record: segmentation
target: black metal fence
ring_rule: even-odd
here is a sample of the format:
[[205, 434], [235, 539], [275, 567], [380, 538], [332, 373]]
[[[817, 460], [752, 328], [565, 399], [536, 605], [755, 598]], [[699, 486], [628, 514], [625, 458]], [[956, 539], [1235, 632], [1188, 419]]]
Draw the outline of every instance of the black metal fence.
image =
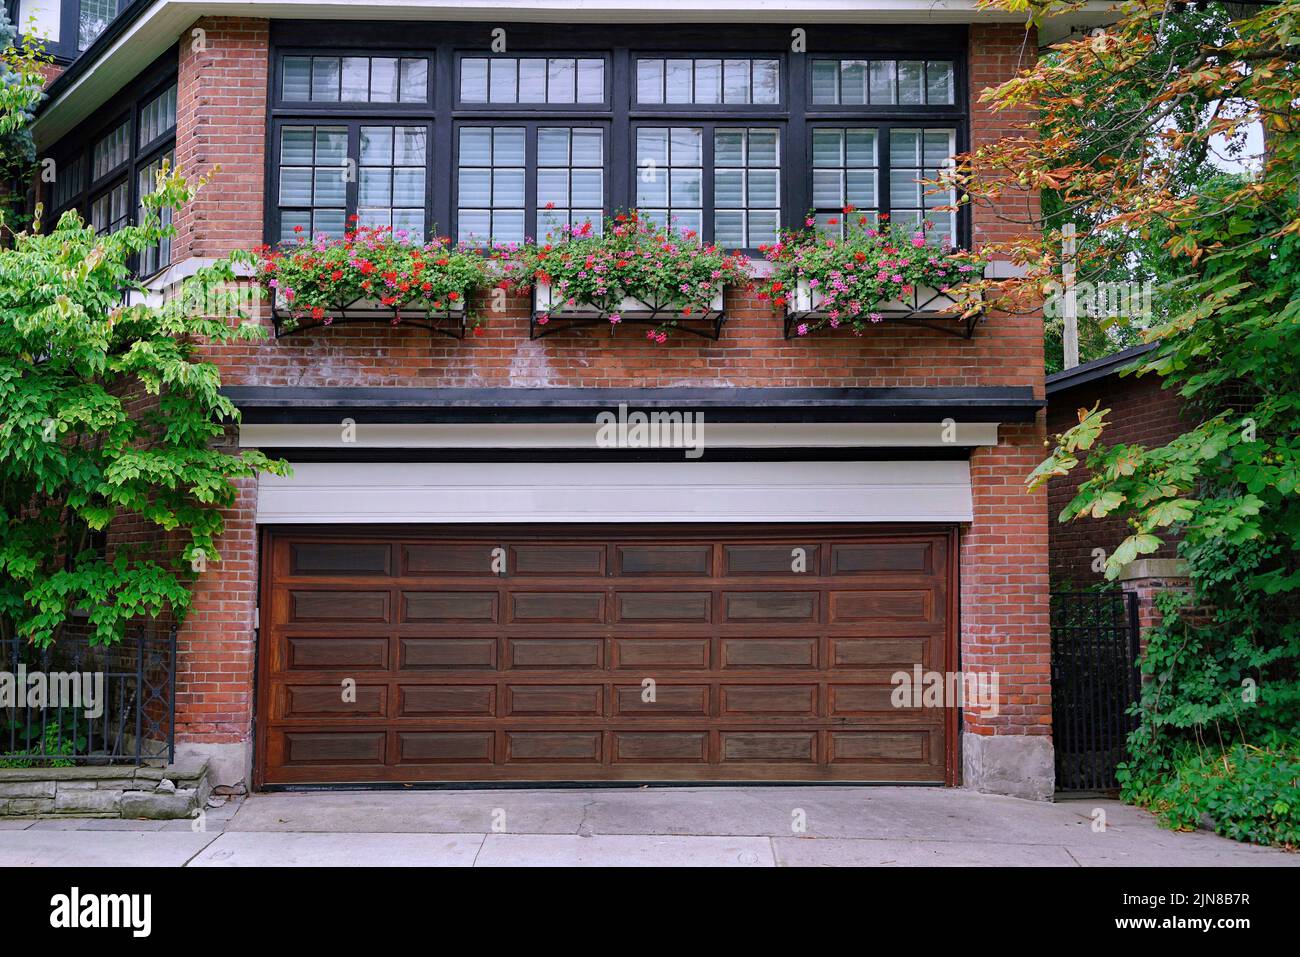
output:
[[41, 650], [20, 639], [0, 640], [0, 673], [0, 681], [8, 680], [10, 692], [0, 696], [0, 767], [63, 767], [79, 765], [141, 764], [147, 761], [172, 761], [174, 756], [176, 628], [151, 624], [131, 628], [123, 641], [112, 645], [92, 645], [84, 636], [66, 635]]
[[1059, 791], [1102, 791], [1117, 788], [1116, 766], [1125, 759], [1126, 738], [1138, 720], [1127, 712], [1140, 693], [1138, 607], [1136, 594], [1114, 592], [1062, 592], [1051, 595], [1053, 731], [1056, 767], [1056, 786]]

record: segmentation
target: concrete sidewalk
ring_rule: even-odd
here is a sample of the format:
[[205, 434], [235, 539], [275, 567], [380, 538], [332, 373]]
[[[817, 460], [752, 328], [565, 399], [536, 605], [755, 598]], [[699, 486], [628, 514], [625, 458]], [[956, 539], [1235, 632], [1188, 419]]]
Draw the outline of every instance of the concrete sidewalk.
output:
[[[34, 821], [0, 820], [0, 866], [415, 866], [608, 865], [767, 866], [1046, 865], [1055, 866], [1300, 865], [1300, 855], [1244, 845], [1202, 831], [1186, 834], [1161, 830], [1149, 814], [1106, 799], [1043, 804], [949, 788], [731, 787], [727, 788], [318, 792], [257, 795], [206, 813], [200, 833], [188, 822], [58, 819]], [[1093, 830], [1096, 812], [1105, 812], [1105, 830]]]

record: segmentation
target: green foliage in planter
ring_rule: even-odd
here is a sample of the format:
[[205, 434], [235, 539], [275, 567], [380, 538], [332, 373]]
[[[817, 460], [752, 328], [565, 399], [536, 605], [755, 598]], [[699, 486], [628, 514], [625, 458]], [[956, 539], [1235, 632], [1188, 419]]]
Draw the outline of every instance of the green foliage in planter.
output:
[[[849, 328], [858, 334], [884, 316], [878, 311], [886, 301], [910, 301], [920, 287], [930, 287], [960, 301], [957, 288], [966, 281], [980, 279], [983, 264], [969, 253], [955, 252], [945, 243], [935, 243], [929, 233], [933, 225], [926, 221], [920, 230], [909, 230], [886, 221], [876, 226], [865, 215], [848, 206], [843, 210], [844, 236], [829, 235], [809, 216], [803, 229], [783, 231], [778, 243], [760, 248], [774, 267], [773, 274], [759, 295], [783, 311], [790, 307], [801, 280], [822, 297], [815, 314], [802, 320], [796, 330], [802, 336], [823, 328]], [[972, 302], [961, 310], [978, 308]], [[838, 217], [829, 224], [839, 227]]]
[[[452, 245], [448, 239], [438, 238], [422, 246], [409, 241], [403, 233], [394, 234], [391, 229], [362, 227], [348, 232], [341, 238], [301, 236], [277, 249], [264, 247], [258, 251], [258, 280], [275, 295], [280, 308], [288, 313], [291, 322], [308, 319], [330, 324], [333, 312], [360, 301], [370, 301], [394, 310], [393, 323], [399, 322], [402, 310], [437, 314], [467, 306], [473, 296], [495, 282], [490, 262], [498, 255]], [[478, 330], [480, 317], [467, 310], [467, 319]]]
[[23, 751], [11, 752], [0, 758], [0, 768], [23, 769], [35, 767], [75, 767], [74, 757], [88, 752], [87, 722], [83, 719], [77, 728], [73, 727], [73, 716], [70, 711], [53, 720], [45, 721], [38, 726], [32, 721], [26, 725], [13, 719], [0, 726], [0, 742], [7, 742], [9, 733], [14, 731], [17, 742], [32, 742], [35, 746]]
[[742, 253], [727, 253], [715, 245], [702, 245], [692, 232], [679, 233], [658, 225], [635, 210], [607, 218], [600, 233], [587, 225], [562, 231], [561, 242], [526, 245], [519, 253], [519, 284], [539, 283], [551, 286], [552, 300], [548, 318], [576, 306], [593, 306], [613, 324], [623, 321], [619, 310], [626, 298], [634, 299], [662, 312], [663, 320], [646, 332], [648, 340], [663, 343], [680, 321], [703, 316], [712, 309], [712, 301], [724, 286], [749, 283], [748, 260]]
[[[163, 171], [158, 192], [146, 197], [143, 222], [100, 237], [73, 212], [65, 213], [52, 230], [16, 233], [11, 248], [0, 249], [0, 586], [0, 638], [21, 637], [40, 647], [51, 643], [76, 610], [84, 611], [93, 644], [119, 641], [130, 618], [168, 614], [180, 621], [191, 604], [189, 585], [206, 563], [219, 561], [217, 542], [224, 526], [221, 510], [236, 503], [235, 482], [266, 470], [286, 475], [288, 467], [252, 450], [232, 455], [212, 447], [239, 413], [219, 392], [219, 370], [199, 356], [199, 342], [253, 341], [265, 335], [257, 325], [218, 317], [240, 316], [235, 261], [252, 262], [246, 254], [202, 268], [162, 305], [126, 304], [125, 294], [143, 291], [129, 269], [130, 258], [174, 232], [160, 221], [159, 209], [184, 207], [195, 191], [177, 174]], [[124, 543], [109, 553], [99, 539], [115, 518], [134, 525], [138, 549]]]

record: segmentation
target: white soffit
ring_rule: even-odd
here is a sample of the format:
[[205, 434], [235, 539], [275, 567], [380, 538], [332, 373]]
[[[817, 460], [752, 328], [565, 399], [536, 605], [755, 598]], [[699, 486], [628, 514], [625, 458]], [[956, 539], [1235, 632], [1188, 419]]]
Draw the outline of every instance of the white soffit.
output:
[[[476, 0], [361, 0], [231, 0], [222, 3], [199, 0], [157, 0], [124, 31], [90, 68], [42, 110], [33, 128], [38, 147], [44, 150], [82, 121], [189, 31], [196, 20], [206, 16], [238, 16], [265, 19], [408, 21], [445, 20], [512, 22], [687, 23], [729, 22], [754, 23], [944, 24], [975, 22], [1024, 22], [1024, 14], [977, 9], [977, 0], [679, 0], [670, 7], [645, 0], [507, 0], [498, 4]], [[1040, 31], [1040, 43], [1061, 38], [1075, 26], [1089, 27], [1105, 22], [1110, 0], [1087, 0], [1080, 9], [1054, 20]]]
[[[352, 424], [241, 424], [240, 446], [254, 448], [371, 449], [380, 448], [527, 449], [604, 449], [612, 445], [602, 441], [600, 427], [594, 423], [376, 424], [348, 421]], [[650, 429], [649, 436], [664, 436], [664, 447], [719, 448], [902, 448], [995, 446], [998, 442], [998, 423], [758, 423], [710, 422], [706, 420], [682, 430], [677, 437]], [[617, 447], [660, 448], [659, 444], [636, 445], [634, 437]]]
[[750, 522], [755, 523], [969, 522], [973, 518], [969, 467], [966, 461], [834, 462], [528, 463], [525, 469], [514, 463], [299, 463], [288, 478], [263, 474], [259, 480], [257, 519], [259, 524], [512, 523]]

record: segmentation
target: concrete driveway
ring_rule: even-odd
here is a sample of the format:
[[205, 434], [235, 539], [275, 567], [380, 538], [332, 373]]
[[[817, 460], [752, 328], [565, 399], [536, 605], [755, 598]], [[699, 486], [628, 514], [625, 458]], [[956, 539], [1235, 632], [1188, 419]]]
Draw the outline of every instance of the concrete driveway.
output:
[[1207, 832], [1175, 833], [1160, 829], [1149, 814], [1106, 799], [1044, 804], [947, 788], [731, 787], [638, 789], [306, 792], [258, 795], [206, 812], [200, 832], [189, 822], [64, 819], [33, 821], [0, 820], [0, 866], [320, 866], [395, 865], [420, 866], [604, 865], [773, 866], [1046, 865], [1053, 866], [1300, 865], [1300, 855], [1239, 844]]

